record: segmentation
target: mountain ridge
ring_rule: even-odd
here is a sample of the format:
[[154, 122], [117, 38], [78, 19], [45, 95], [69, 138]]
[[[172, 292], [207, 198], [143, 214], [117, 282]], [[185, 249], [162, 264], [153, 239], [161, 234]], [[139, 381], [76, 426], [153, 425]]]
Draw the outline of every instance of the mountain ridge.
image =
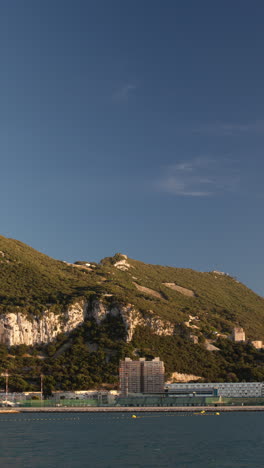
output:
[[[32, 375], [39, 368], [47, 376], [46, 381], [50, 388], [84, 388], [102, 383], [116, 385], [118, 378], [118, 360], [126, 355], [134, 358], [159, 355], [165, 362], [167, 375], [178, 373], [198, 375], [203, 379], [260, 380], [264, 378], [263, 351], [254, 349], [250, 343], [233, 343], [230, 337], [233, 327], [238, 325], [244, 327], [248, 340], [264, 340], [264, 299], [230, 276], [221, 272], [198, 272], [194, 270], [147, 264], [130, 258], [120, 253], [103, 259], [98, 263], [87, 261], [78, 261], [74, 264], [53, 259], [18, 241], [0, 236], [0, 343], [0, 371], [8, 368], [24, 376], [21, 385], [24, 389], [34, 386]], [[24, 369], [32, 369], [31, 378], [27, 377]], [[42, 353], [44, 358], [41, 363], [35, 356]], [[22, 349], [29, 357], [23, 359]], [[31, 339], [33, 332], [37, 341]], [[11, 354], [17, 359], [10, 359]]]
[[144, 312], [150, 310], [161, 318], [175, 322], [186, 322], [194, 315], [204, 326], [209, 320], [214, 328], [220, 327], [219, 332], [231, 332], [232, 325], [240, 325], [244, 327], [249, 338], [264, 338], [264, 299], [231, 276], [220, 272], [198, 272], [191, 269], [177, 268], [143, 263], [119, 253], [113, 256], [102, 259], [100, 263], [90, 262], [78, 262], [71, 264], [49, 257], [16, 240], [4, 238], [0, 236], [0, 312], [5, 313], [17, 309], [33, 315], [43, 313], [47, 305], [58, 310], [72, 303], [76, 298], [102, 296], [133, 304]]

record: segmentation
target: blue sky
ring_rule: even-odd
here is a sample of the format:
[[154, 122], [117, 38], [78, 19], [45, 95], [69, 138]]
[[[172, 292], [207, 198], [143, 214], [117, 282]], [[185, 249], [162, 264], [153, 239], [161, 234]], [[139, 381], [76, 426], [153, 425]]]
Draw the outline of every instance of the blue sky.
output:
[[2, 0], [0, 8], [0, 147], [1, 169], [0, 200], [1, 234], [18, 239], [49, 255], [62, 260], [98, 260], [119, 251], [145, 262], [192, 268], [204, 271], [216, 269], [230, 273], [264, 296], [263, 206], [264, 202], [263, 172], [264, 124], [264, 64], [263, 60], [264, 32], [263, 26], [264, 6], [262, 1], [216, 2], [209, 1], [105, 0], [88, 1], [80, 0]]

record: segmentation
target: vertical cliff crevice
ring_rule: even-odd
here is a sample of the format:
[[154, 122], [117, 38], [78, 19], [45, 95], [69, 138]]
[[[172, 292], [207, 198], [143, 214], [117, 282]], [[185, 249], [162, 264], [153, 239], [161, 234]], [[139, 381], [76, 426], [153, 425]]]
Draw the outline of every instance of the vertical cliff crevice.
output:
[[171, 322], [159, 318], [150, 310], [144, 314], [135, 308], [134, 304], [129, 304], [115, 303], [109, 304], [98, 298], [92, 300], [88, 308], [87, 317], [93, 318], [98, 325], [109, 315], [113, 317], [121, 316], [126, 329], [126, 341], [129, 342], [132, 340], [134, 332], [137, 326], [141, 326], [148, 327], [154, 334], [161, 335], [173, 335], [174, 333], [175, 325]]

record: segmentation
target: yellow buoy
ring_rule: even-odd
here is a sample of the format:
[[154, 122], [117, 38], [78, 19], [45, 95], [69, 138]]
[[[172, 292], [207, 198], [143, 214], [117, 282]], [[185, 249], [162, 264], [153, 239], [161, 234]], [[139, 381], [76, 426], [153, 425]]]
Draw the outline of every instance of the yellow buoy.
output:
[[204, 414], [205, 414], [205, 411], [203, 410], [199, 413]]
[[137, 416], [136, 415], [132, 415], [132, 418], [137, 418]]
[[220, 413], [218, 412], [214, 413], [217, 415], [220, 415]]

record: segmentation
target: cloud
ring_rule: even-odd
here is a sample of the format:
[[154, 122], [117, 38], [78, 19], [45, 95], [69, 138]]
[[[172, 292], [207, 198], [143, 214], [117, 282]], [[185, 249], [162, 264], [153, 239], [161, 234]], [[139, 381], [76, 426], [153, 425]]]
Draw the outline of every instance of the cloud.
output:
[[254, 121], [256, 122], [242, 123], [230, 123], [218, 122], [210, 124], [204, 124], [200, 125], [193, 129], [194, 133], [204, 133], [216, 135], [232, 135], [249, 133], [253, 133], [264, 134], [264, 120]]
[[159, 190], [161, 190], [178, 196], [197, 197], [207, 197], [226, 192], [231, 192], [237, 189], [239, 182], [239, 177], [237, 171], [231, 166], [230, 161], [224, 160], [220, 161], [215, 159], [201, 158], [197, 158], [190, 161], [177, 163], [169, 166], [164, 170], [164, 174], [157, 183]]
[[123, 85], [117, 90], [116, 90], [112, 97], [116, 100], [122, 101], [127, 99], [132, 92], [137, 89], [137, 87], [136, 85], [131, 83], [128, 83]]

